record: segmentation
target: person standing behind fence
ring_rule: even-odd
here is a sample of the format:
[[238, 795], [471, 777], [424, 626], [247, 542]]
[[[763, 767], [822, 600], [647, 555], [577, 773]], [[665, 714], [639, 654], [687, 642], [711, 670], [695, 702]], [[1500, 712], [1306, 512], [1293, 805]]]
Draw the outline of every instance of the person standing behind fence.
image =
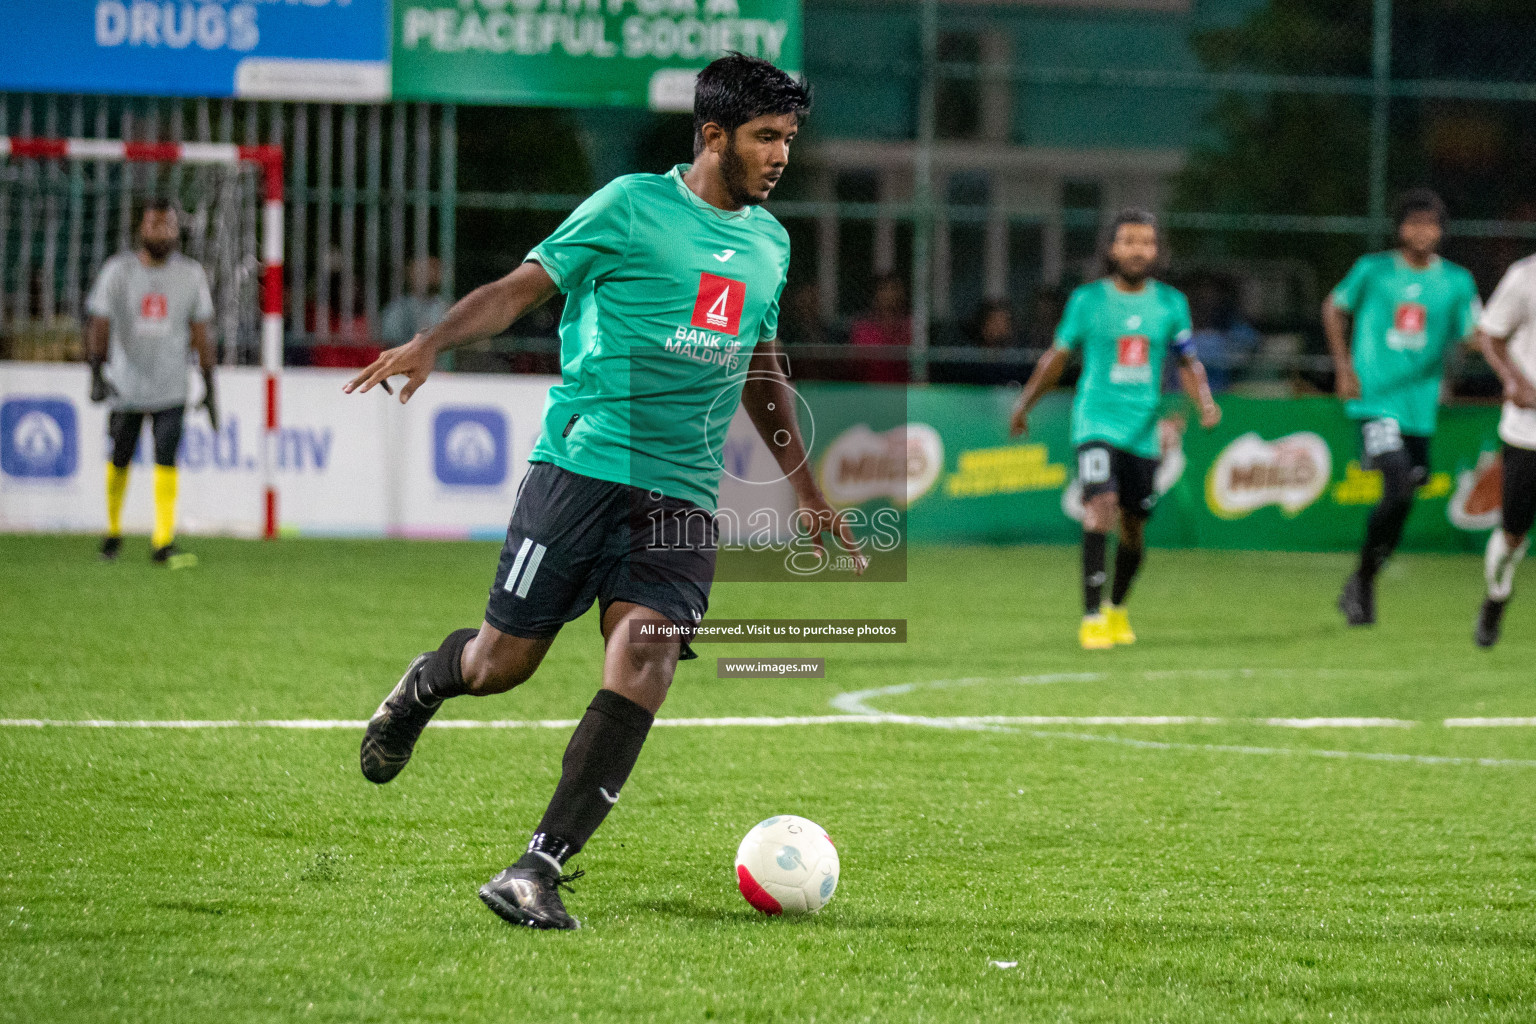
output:
[[217, 409], [213, 370], [216, 355], [208, 331], [214, 312], [207, 276], [201, 264], [176, 252], [179, 236], [178, 216], [169, 202], [155, 199], [145, 206], [139, 224], [140, 244], [137, 250], [118, 254], [104, 264], [88, 295], [87, 357], [91, 367], [91, 400], [110, 403], [108, 430], [112, 446], [106, 471], [107, 531], [99, 550], [104, 561], [118, 558], [122, 540], [121, 519], [130, 466], [146, 415], [151, 420], [154, 445], [154, 521], [151, 544], [153, 562], [178, 569], [195, 563], [195, 556], [180, 552], [174, 544], [175, 512], [178, 484], [176, 462], [189, 390], [188, 347], [197, 350], [204, 380], [203, 405], [217, 431]]
[[387, 304], [381, 314], [381, 337], [392, 344], [404, 344], [419, 334], [436, 326], [447, 314], [449, 303], [438, 294], [441, 281], [441, 263], [437, 257], [419, 257], [412, 262], [410, 268], [411, 289], [409, 293], [398, 297]]

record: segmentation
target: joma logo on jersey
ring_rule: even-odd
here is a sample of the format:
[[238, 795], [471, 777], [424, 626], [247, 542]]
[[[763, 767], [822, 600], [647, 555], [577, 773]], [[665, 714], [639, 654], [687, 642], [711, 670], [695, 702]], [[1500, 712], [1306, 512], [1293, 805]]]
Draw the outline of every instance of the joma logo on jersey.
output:
[[746, 286], [743, 282], [704, 272], [701, 276], [696, 301], [691, 320], [693, 326], [734, 336], [739, 333], [741, 314], [744, 306]]
[[146, 319], [165, 319], [168, 314], [168, 301], [166, 295], [159, 293], [148, 293], [143, 296], [141, 303], [141, 318]]

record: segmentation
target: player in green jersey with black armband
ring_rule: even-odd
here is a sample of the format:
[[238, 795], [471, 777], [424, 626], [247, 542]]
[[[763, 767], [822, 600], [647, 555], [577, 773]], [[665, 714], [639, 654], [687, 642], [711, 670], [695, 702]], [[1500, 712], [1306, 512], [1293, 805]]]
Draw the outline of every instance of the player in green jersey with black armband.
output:
[[1337, 604], [1351, 627], [1375, 623], [1375, 580], [1399, 543], [1418, 488], [1428, 481], [1430, 440], [1435, 430], [1446, 356], [1452, 347], [1472, 335], [1481, 309], [1476, 285], [1469, 271], [1437, 255], [1447, 210], [1438, 196], [1425, 188], [1405, 192], [1396, 205], [1398, 249], [1362, 256], [1323, 304], [1323, 321], [1336, 372], [1336, 389], [1348, 416], [1360, 424], [1364, 468], [1382, 473], [1382, 497], [1370, 514], [1356, 569], [1347, 579]]
[[423, 384], [443, 349], [495, 335], [558, 291], [567, 295], [560, 326], [562, 379], [548, 394], [542, 432], [519, 490], [482, 625], [450, 633], [437, 650], [417, 656], [369, 722], [360, 752], [363, 775], [382, 785], [404, 768], [422, 731], [446, 698], [506, 692], [532, 676], [561, 628], [598, 602], [605, 649], [601, 686], [569, 742], [553, 797], [522, 857], [480, 888], [481, 901], [508, 922], [547, 930], [579, 927], [559, 898], [567, 861], [585, 845], [621, 794], [681, 659], [695, 657], [688, 643], [706, 608], [715, 566], [716, 506], [726, 431], [738, 404], [745, 407], [796, 492], [797, 521], [820, 547], [820, 532], [830, 531], [850, 550], [857, 548], [846, 522], [835, 516], [811, 473], [776, 338], [779, 303], [790, 255], [788, 232], [761, 206], [779, 180], [810, 98], [807, 86], [764, 61], [733, 53], [706, 66], [696, 83], [694, 161], [664, 174], [622, 175], [590, 197], [509, 276], [466, 295], [434, 328], [385, 353], [345, 388], [362, 392], [403, 374], [402, 403]]
[[[1192, 344], [1189, 304], [1180, 291], [1150, 276], [1167, 255], [1153, 214], [1130, 208], [1117, 215], [1108, 226], [1100, 247], [1106, 276], [1077, 288], [1071, 295], [1051, 349], [1040, 360], [1013, 409], [1010, 422], [1011, 436], [1026, 434], [1028, 412], [1059, 379], [1074, 353], [1081, 353], [1083, 366], [1072, 411], [1072, 440], [1076, 448], [1084, 508], [1082, 571], [1085, 612], [1078, 635], [1083, 649], [1104, 649], [1136, 641], [1124, 606], [1144, 556], [1144, 528], [1158, 497], [1155, 485], [1160, 453], [1157, 425], [1166, 353], [1176, 353], [1181, 384], [1199, 411], [1200, 424], [1209, 430], [1222, 418]], [[1108, 536], [1118, 521], [1120, 531], [1110, 603], [1104, 606]]]

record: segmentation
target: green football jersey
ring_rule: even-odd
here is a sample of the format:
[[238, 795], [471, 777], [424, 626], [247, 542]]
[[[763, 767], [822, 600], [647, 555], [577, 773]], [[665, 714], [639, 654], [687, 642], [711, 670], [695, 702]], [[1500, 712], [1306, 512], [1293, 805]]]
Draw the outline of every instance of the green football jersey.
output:
[[1346, 403], [1346, 414], [1355, 419], [1392, 418], [1404, 434], [1429, 435], [1435, 431], [1446, 350], [1472, 333], [1481, 306], [1474, 281], [1468, 270], [1436, 256], [1424, 270], [1414, 270], [1398, 252], [1392, 251], [1362, 256], [1332, 294], [1333, 304], [1353, 316], [1352, 362], [1361, 386], [1361, 398]]
[[1070, 351], [1080, 351], [1083, 364], [1072, 411], [1072, 444], [1100, 441], [1144, 457], [1157, 458], [1160, 453], [1156, 424], [1161, 402], [1163, 372], [1168, 351], [1192, 352], [1190, 311], [1185, 295], [1163, 282], [1149, 279], [1139, 292], [1123, 292], [1107, 278], [1085, 284], [1073, 291], [1055, 335], [1055, 345]]
[[587, 476], [649, 489], [714, 511], [722, 469], [721, 452], [756, 343], [776, 337], [779, 303], [790, 256], [788, 232], [761, 206], [727, 213], [697, 197], [681, 179], [689, 165], [679, 165], [667, 174], [636, 174], [619, 177], [589, 198], [527, 257], [541, 264], [567, 298], [560, 325], [562, 380], [548, 394], [541, 435], [530, 457]]

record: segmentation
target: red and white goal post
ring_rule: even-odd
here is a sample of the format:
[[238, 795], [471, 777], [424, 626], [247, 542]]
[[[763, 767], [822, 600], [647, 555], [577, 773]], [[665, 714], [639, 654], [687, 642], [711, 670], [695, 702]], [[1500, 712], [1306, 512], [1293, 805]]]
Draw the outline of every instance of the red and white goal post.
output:
[[264, 489], [263, 532], [268, 539], [277, 536], [278, 516], [275, 469], [279, 416], [279, 393], [284, 351], [284, 197], [283, 150], [280, 146], [195, 142], [137, 142], [118, 139], [9, 137], [0, 136], [0, 159], [135, 164], [177, 164], [194, 166], [253, 167], [260, 175], [262, 202], [260, 220], [260, 359], [265, 378], [264, 440], [262, 465]]

